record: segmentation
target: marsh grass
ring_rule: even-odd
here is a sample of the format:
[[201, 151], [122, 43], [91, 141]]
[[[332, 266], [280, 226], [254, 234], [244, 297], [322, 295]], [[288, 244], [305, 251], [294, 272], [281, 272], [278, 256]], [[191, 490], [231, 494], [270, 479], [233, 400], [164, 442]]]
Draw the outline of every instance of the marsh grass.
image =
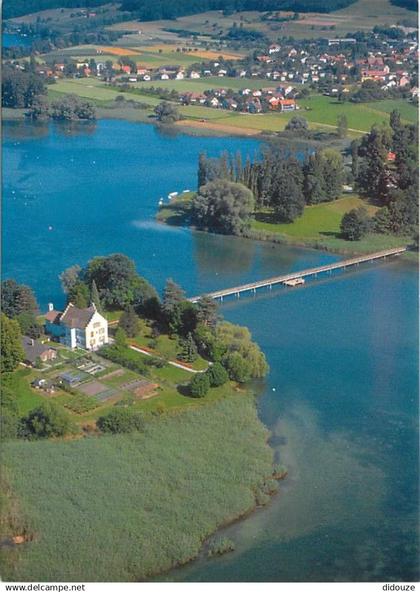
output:
[[144, 432], [125, 435], [93, 437], [71, 441], [8, 442], [4, 445], [3, 461], [14, 494], [19, 502], [22, 514], [36, 536], [32, 542], [9, 549], [3, 549], [3, 576], [6, 580], [79, 581], [137, 581], [190, 560], [198, 554], [203, 543], [217, 528], [253, 510], [259, 485], [272, 474], [273, 454], [267, 443], [268, 432], [258, 419], [253, 398], [245, 395], [230, 398], [170, 416], [163, 416], [146, 424]]

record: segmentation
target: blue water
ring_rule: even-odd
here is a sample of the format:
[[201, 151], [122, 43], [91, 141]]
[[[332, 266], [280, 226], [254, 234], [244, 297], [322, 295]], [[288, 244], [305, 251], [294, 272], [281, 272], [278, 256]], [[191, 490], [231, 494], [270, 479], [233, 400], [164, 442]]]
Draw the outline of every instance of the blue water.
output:
[[[287, 290], [281, 288], [252, 297], [226, 302], [221, 311], [228, 319], [248, 326], [269, 360], [271, 371], [266, 383], [257, 386], [259, 415], [272, 431], [271, 443], [279, 461], [287, 466], [290, 474], [269, 506], [227, 529], [227, 535], [236, 541], [235, 553], [210, 561], [204, 557], [164, 579], [195, 581], [391, 581], [418, 579], [418, 354], [417, 275], [415, 266], [395, 260], [307, 283], [303, 288]], [[154, 223], [158, 199], [171, 191], [195, 187], [196, 157], [202, 149], [215, 156], [222, 150], [253, 152], [259, 147], [255, 140], [161, 135], [153, 126], [105, 120], [92, 127], [71, 128], [10, 124], [4, 125], [3, 274], [33, 286], [43, 307], [51, 300], [60, 304], [63, 300], [57, 276], [66, 266], [76, 263], [83, 265], [91, 256], [120, 251], [135, 259], [139, 271], [161, 289], [167, 276], [171, 276], [192, 294], [337, 259], [334, 255], [176, 229]]]
[[21, 46], [22, 47], [26, 47], [30, 46], [33, 40], [33, 37], [24, 36], [19, 34], [11, 33], [2, 33], [2, 46], [5, 48]]

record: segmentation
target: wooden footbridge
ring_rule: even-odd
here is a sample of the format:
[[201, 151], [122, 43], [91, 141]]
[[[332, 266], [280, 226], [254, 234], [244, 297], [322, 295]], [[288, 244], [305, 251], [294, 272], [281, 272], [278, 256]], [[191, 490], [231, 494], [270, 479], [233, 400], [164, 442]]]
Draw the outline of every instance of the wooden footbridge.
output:
[[222, 302], [224, 298], [233, 295], [238, 297], [243, 293], [250, 292], [255, 294], [258, 289], [266, 287], [270, 289], [276, 285], [298, 285], [304, 283], [304, 279], [310, 277], [316, 277], [320, 274], [325, 273], [330, 274], [334, 271], [348, 268], [358, 266], [363, 263], [384, 259], [401, 254], [407, 250], [407, 247], [403, 246], [348, 259], [309, 269], [299, 271], [254, 282], [189, 298], [189, 302], [196, 302], [203, 296], [209, 297], [213, 299], [218, 299]]

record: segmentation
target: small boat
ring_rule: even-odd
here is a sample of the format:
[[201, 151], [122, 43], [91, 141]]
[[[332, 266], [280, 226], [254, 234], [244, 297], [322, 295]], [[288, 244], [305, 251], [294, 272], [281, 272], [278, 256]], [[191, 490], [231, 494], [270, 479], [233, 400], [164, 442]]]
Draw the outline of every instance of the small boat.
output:
[[283, 283], [284, 285], [294, 287], [301, 285], [303, 285], [305, 282], [306, 281], [302, 278], [293, 278], [295, 279], [285, 280]]
[[176, 197], [178, 194], [178, 192], [172, 192], [168, 194], [168, 198]]

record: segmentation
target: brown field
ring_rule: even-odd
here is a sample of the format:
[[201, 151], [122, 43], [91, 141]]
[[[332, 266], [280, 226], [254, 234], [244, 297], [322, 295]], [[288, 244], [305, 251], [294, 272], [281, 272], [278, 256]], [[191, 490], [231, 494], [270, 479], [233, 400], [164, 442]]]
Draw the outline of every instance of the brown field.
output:
[[120, 56], [131, 56], [138, 55], [138, 50], [137, 52], [127, 48], [116, 47], [110, 46], [95, 46], [97, 50], [107, 54], [115, 55]]
[[146, 46], [142, 46], [142, 50], [149, 52], [158, 52], [161, 50], [164, 52], [176, 52], [177, 49], [186, 49], [181, 53], [190, 54], [205, 59], [216, 59], [221, 56], [227, 60], [234, 60], [242, 58], [244, 54], [214, 50], [208, 50], [200, 49], [196, 47], [186, 46], [182, 44], [156, 44], [158, 45]]
[[210, 121], [188, 120], [181, 120], [174, 124], [182, 127], [186, 127], [212, 130], [216, 132], [220, 132], [224, 134], [246, 136], [255, 136], [261, 133], [262, 130], [243, 127], [237, 127], [232, 125], [212, 122]]

